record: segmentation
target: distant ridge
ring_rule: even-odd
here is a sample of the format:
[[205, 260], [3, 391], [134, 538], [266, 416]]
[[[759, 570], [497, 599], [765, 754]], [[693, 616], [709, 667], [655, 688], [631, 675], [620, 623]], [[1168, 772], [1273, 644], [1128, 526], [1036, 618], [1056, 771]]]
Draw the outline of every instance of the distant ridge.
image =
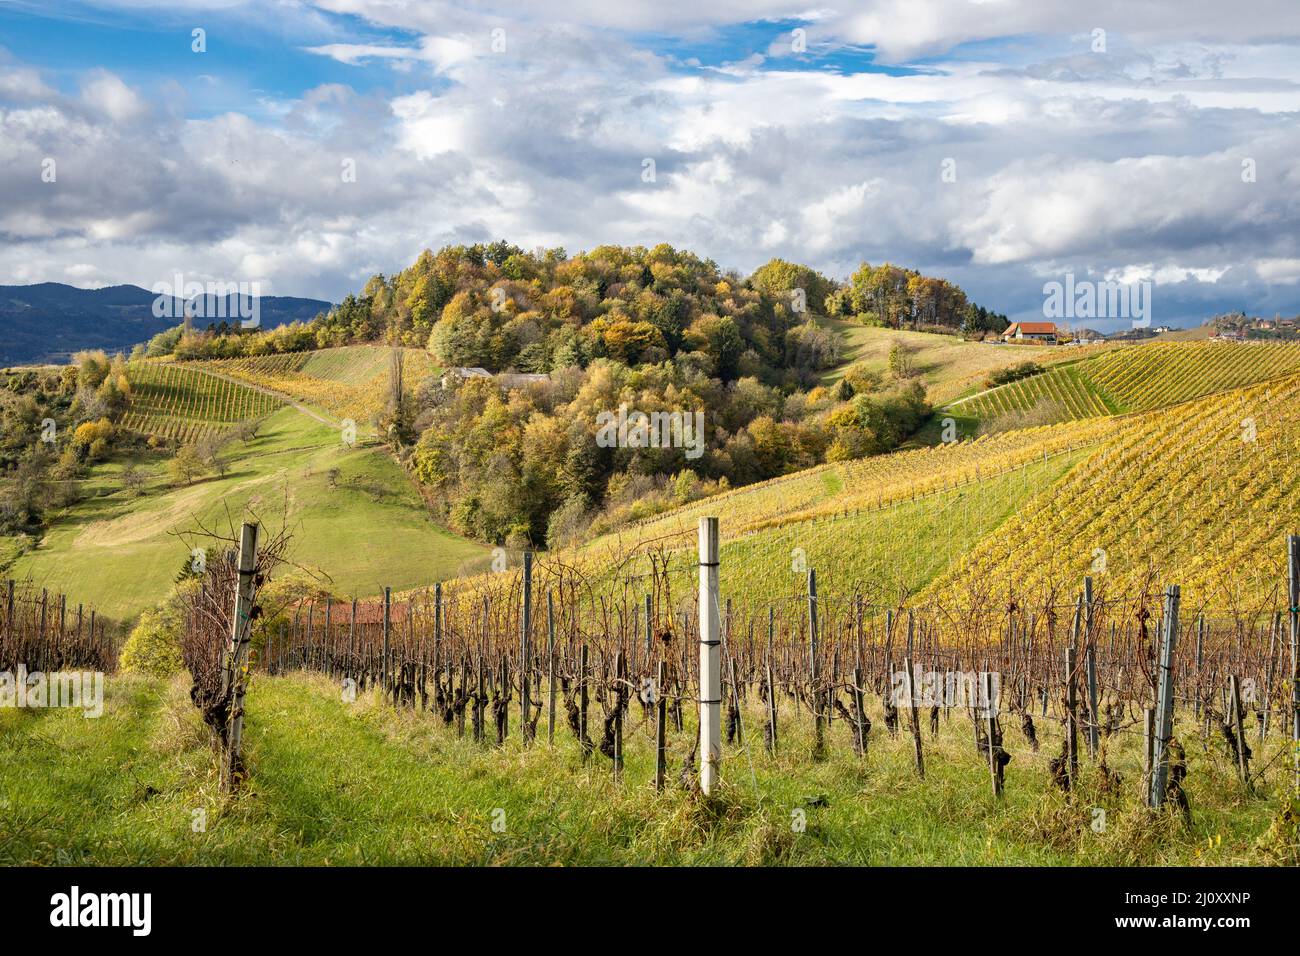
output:
[[[49, 282], [22, 286], [0, 286], [0, 366], [64, 361], [69, 354], [84, 349], [125, 350], [178, 323], [177, 319], [153, 316], [155, 293], [133, 285], [118, 285], [94, 290]], [[278, 296], [262, 296], [260, 300], [260, 327], [270, 328], [296, 321], [308, 321], [333, 305], [323, 300]], [[195, 327], [205, 328], [210, 319], [196, 318]], [[232, 316], [238, 313], [232, 307], [225, 312]], [[172, 313], [182, 313], [179, 304]]]

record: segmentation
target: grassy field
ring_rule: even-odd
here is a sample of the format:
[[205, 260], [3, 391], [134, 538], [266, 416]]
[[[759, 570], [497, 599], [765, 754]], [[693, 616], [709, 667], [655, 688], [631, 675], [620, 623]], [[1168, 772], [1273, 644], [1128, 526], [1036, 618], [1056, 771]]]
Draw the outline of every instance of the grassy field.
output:
[[1028, 361], [1044, 364], [1074, 360], [1097, 353], [1095, 349], [1077, 349], [1046, 345], [1001, 345], [969, 341], [959, 336], [868, 327], [845, 321], [831, 321], [829, 325], [840, 334], [842, 345], [842, 363], [824, 376], [823, 384], [832, 384], [840, 379], [851, 366], [858, 365], [868, 370], [883, 373], [888, 370], [889, 353], [895, 344], [900, 344], [907, 350], [932, 402], [938, 404], [950, 402], [963, 394], [979, 390], [985, 377], [992, 371]]
[[[188, 699], [186, 682], [110, 676], [103, 717], [87, 720], [77, 711], [0, 711], [0, 864], [395, 864], [1030, 865], [1181, 865], [1297, 864], [1294, 829], [1279, 824], [1285, 761], [1249, 796], [1236, 781], [1232, 765], [1215, 741], [1206, 747], [1184, 726], [1191, 818], [1139, 806], [1140, 738], [1127, 733], [1106, 742], [1106, 764], [1122, 776], [1118, 792], [1104, 792], [1094, 765], [1084, 757], [1080, 787], [1073, 802], [1050, 786], [1047, 759], [1060, 745], [1053, 722], [1039, 721], [1042, 750], [1034, 753], [1009, 719], [1005, 800], [999, 804], [991, 795], [986, 761], [975, 751], [966, 712], [950, 710], [935, 739], [925, 730], [926, 780], [916, 779], [908, 735], [888, 736], [873, 700], [869, 755], [855, 758], [843, 721], [831, 726], [828, 760], [811, 763], [809, 722], [782, 699], [782, 753], [772, 758], [761, 745], [724, 748], [722, 793], [707, 800], [680, 787], [677, 776], [696, 723], [688, 707], [685, 730], [670, 734], [669, 787], [660, 795], [653, 790], [653, 746], [643, 725], [629, 728], [624, 784], [612, 782], [608, 760], [597, 753], [586, 766], [566, 727], [524, 751], [515, 732], [503, 748], [478, 747], [429, 715], [393, 711], [365, 694], [349, 705], [323, 677], [255, 678], [248, 700], [245, 746], [251, 776], [244, 793], [223, 798], [208, 737]], [[761, 740], [755, 711], [746, 717], [750, 740]], [[1261, 754], [1266, 760], [1285, 744], [1279, 736]]]
[[95, 466], [85, 486], [87, 498], [55, 518], [40, 545], [12, 559], [6, 576], [21, 578], [31, 576], [38, 585], [66, 593], [117, 620], [130, 617], [163, 597], [190, 550], [173, 532], [195, 528], [196, 521], [228, 528], [227, 512], [237, 520], [248, 504], [273, 528], [285, 511], [294, 535], [294, 561], [329, 574], [338, 593], [375, 594], [385, 585], [404, 589], [454, 575], [463, 563], [485, 555], [487, 548], [448, 533], [432, 520], [414, 486], [387, 453], [377, 446], [343, 446], [338, 430], [317, 422], [289, 407], [272, 415], [253, 442], [232, 441], [228, 446], [229, 470], [225, 476], [212, 475], [187, 486], [174, 484], [167, 476], [165, 457], [149, 456], [137, 462], [147, 479], [139, 498], [120, 487], [121, 460]]

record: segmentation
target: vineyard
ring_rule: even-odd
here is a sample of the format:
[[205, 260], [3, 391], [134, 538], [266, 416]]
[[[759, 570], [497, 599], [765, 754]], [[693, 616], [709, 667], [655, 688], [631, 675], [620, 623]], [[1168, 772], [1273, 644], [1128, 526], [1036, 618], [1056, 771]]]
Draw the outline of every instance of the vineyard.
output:
[[1300, 370], [1300, 346], [1284, 343], [1230, 343], [1202, 342], [1155, 342], [1140, 347], [1116, 348], [1075, 364], [1057, 368], [952, 402], [946, 410], [964, 418], [990, 421], [1006, 415], [1037, 410], [1046, 420], [1065, 421], [1118, 413], [1153, 410], [1219, 392], [1275, 379]]
[[[711, 795], [758, 790], [758, 768], [817, 766], [836, 748], [856, 761], [870, 762], [878, 749], [907, 757], [919, 786], [953, 759], [984, 770], [988, 800], [1005, 801], [1010, 788], [1044, 785], [1076, 809], [1063, 838], [1085, 840], [1091, 809], [1130, 816], [1136, 807], [1169, 808], [1162, 833], [1193, 828], [1209, 789], [1255, 799], [1293, 786], [1293, 679], [1299, 623], [1300, 539], [1274, 541], [1275, 600], [1249, 614], [1206, 615], [1184, 606], [1178, 586], [1117, 593], [1088, 577], [1074, 594], [999, 593], [977, 603], [925, 603], [902, 609], [884, 600], [872, 581], [851, 590], [820, 590], [814, 568], [805, 573], [802, 596], [729, 598], [728, 558], [717, 551], [716, 527], [701, 521], [697, 592], [670, 572], [622, 576], [616, 588], [600, 588], [566, 563], [526, 557], [522, 566], [496, 576], [375, 602], [306, 601], [288, 609], [264, 638], [259, 665], [272, 677], [313, 670], [342, 685], [345, 701], [369, 693], [419, 722], [482, 747], [554, 745], [562, 737], [620, 786], [675, 788]], [[1284, 828], [1262, 843], [1265, 860], [1296, 863], [1296, 846]], [[953, 727], [966, 729], [966, 748], [953, 751]], [[640, 753], [638, 779], [629, 778], [628, 753]]]
[[0, 620], [0, 673], [15, 673], [21, 668], [29, 672], [54, 672], [83, 668], [105, 671], [112, 670], [115, 660], [114, 650], [102, 619], [97, 620], [96, 611], [79, 604], [73, 608], [65, 595], [51, 593], [28, 582], [8, 580], [0, 592], [3, 616]]
[[608, 544], [651, 539], [687, 528], [702, 515], [720, 513], [728, 515], [727, 537], [884, 506], [917, 499], [1021, 468], [1028, 463], [1093, 445], [1112, 433], [1114, 425], [1108, 422], [1090, 421], [1032, 428], [821, 466], [735, 489], [642, 521], [619, 533], [597, 539], [591, 547], [598, 549]]
[[[340, 419], [351, 419], [359, 424], [369, 422], [374, 414], [383, 408], [388, 398], [390, 350], [382, 347], [350, 346], [324, 350], [202, 362], [197, 365], [257, 386], [273, 390], [314, 405]], [[437, 371], [427, 353], [419, 349], [404, 349], [405, 376], [408, 390]]]
[[283, 405], [277, 398], [177, 363], [137, 362], [128, 366], [128, 376], [132, 387], [131, 404], [122, 421], [124, 427], [140, 433], [183, 442], [192, 442], [219, 434], [240, 422], [265, 417]]

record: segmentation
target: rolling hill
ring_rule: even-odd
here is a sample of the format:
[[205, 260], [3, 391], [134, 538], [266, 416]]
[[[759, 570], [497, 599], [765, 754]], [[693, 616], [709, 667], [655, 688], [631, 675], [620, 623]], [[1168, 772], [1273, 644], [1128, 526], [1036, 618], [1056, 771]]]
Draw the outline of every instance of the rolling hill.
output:
[[[373, 346], [346, 346], [331, 349], [194, 363], [196, 367], [281, 393], [315, 406], [340, 419], [350, 418], [359, 424], [368, 422], [372, 413], [383, 407], [387, 393], [392, 349]], [[423, 379], [439, 371], [424, 349], [403, 348], [405, 390], [414, 391]]]
[[1071, 420], [1110, 414], [1153, 410], [1222, 391], [1274, 379], [1300, 370], [1300, 345], [1287, 343], [1159, 342], [1113, 349], [1071, 365], [1057, 368], [950, 402], [944, 410], [972, 431], [1002, 417], [1034, 413], [1034, 423]]
[[445, 531], [430, 516], [419, 494], [397, 463], [379, 445], [342, 445], [338, 430], [287, 407], [273, 412], [251, 442], [233, 441], [227, 446], [228, 472], [178, 486], [168, 478], [164, 457], [141, 457], [136, 463], [146, 476], [143, 493], [137, 497], [121, 486], [122, 461], [96, 465], [83, 486], [87, 497], [55, 518], [41, 542], [12, 556], [6, 576], [32, 579], [39, 586], [70, 593], [114, 619], [130, 618], [163, 597], [192, 547], [176, 534], [204, 524], [225, 530], [229, 519], [250, 507], [272, 528], [286, 521], [294, 533], [293, 562], [324, 576], [338, 593], [368, 595], [387, 587], [404, 588], [451, 576], [490, 550]]
[[[155, 317], [153, 310], [156, 294], [134, 285], [122, 285], [98, 289], [83, 289], [58, 283], [44, 283], [25, 286], [0, 286], [0, 366], [60, 361], [75, 351], [94, 348], [122, 352], [179, 323], [176, 319]], [[261, 328], [271, 328], [294, 321], [308, 321], [332, 305], [322, 300], [277, 296], [261, 296], [259, 302]], [[217, 309], [206, 306], [199, 311], [204, 315], [217, 314]], [[177, 299], [172, 314], [180, 314], [183, 307]], [[204, 319], [196, 319], [196, 324], [205, 325]]]

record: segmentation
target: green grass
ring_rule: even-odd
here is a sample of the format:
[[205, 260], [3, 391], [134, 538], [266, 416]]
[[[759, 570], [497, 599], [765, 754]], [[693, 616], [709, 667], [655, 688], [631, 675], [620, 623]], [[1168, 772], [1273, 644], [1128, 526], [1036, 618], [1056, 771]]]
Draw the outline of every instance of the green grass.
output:
[[[0, 864], [365, 864], [1060, 865], [1295, 864], [1295, 834], [1274, 827], [1288, 770], [1281, 759], [1252, 798], [1236, 782], [1230, 761], [1214, 741], [1206, 751], [1188, 727], [1190, 825], [1173, 811], [1156, 813], [1139, 806], [1140, 737], [1125, 733], [1107, 743], [1107, 764], [1123, 776], [1118, 794], [1102, 795], [1094, 765], [1084, 756], [1079, 790], [1073, 802], [1050, 787], [1046, 760], [1060, 746], [1055, 721], [1038, 719], [1042, 751], [1032, 753], [1014, 720], [1005, 720], [1006, 746], [1012, 755], [1003, 803], [992, 798], [986, 762], [975, 750], [964, 711], [949, 711], [936, 740], [925, 730], [926, 779], [916, 778], [910, 736], [886, 734], [876, 699], [869, 700], [870, 754], [856, 758], [843, 720], [830, 726], [828, 760], [811, 763], [809, 718], [781, 698], [781, 754], [725, 745], [721, 793], [708, 801], [678, 786], [678, 770], [697, 726], [689, 707], [684, 732], [669, 734], [669, 789], [653, 791], [653, 749], [636, 707], [627, 733], [625, 782], [613, 783], [607, 759], [597, 754], [585, 766], [566, 727], [524, 751], [515, 731], [502, 749], [475, 745], [427, 714], [393, 711], [365, 695], [348, 705], [323, 677], [256, 678], [249, 694], [245, 741], [250, 778], [244, 791], [232, 799], [218, 793], [215, 758], [187, 694], [186, 682], [109, 677], [104, 717], [90, 721], [74, 711], [0, 711]], [[745, 733], [760, 742], [757, 711], [747, 711]], [[1260, 754], [1263, 763], [1286, 744], [1278, 736]], [[1096, 807], [1107, 811], [1104, 832], [1093, 830]], [[800, 812], [807, 822], [801, 833], [792, 824]]]
[[[85, 484], [86, 499], [54, 518], [40, 545], [13, 560], [6, 574], [20, 579], [30, 575], [37, 584], [94, 607], [114, 619], [127, 619], [163, 597], [190, 550], [173, 532], [193, 529], [200, 522], [228, 530], [227, 513], [237, 522], [245, 508], [251, 506], [272, 529], [278, 526], [287, 502], [289, 524], [294, 534], [292, 560], [327, 573], [340, 594], [375, 595], [386, 585], [398, 589], [415, 587], [456, 574], [463, 563], [482, 556], [488, 549], [447, 532], [432, 520], [414, 486], [396, 462], [377, 446], [344, 447], [338, 431], [287, 407], [272, 415], [252, 443], [233, 440], [227, 447], [231, 468], [224, 477], [210, 476], [187, 486], [175, 486], [166, 475], [166, 459], [155, 454], [139, 461], [148, 481], [143, 496], [134, 497], [120, 487], [121, 461], [96, 466]], [[338, 468], [336, 487], [330, 487], [329, 472]]]
[[1077, 356], [1077, 352], [1055, 346], [1007, 346], [968, 341], [959, 336], [868, 327], [849, 322], [826, 320], [841, 336], [842, 362], [824, 376], [822, 384], [834, 384], [854, 365], [883, 374], [887, 373], [890, 349], [897, 343], [906, 348], [932, 402], [943, 403], [975, 389], [991, 371], [1026, 361], [1046, 362]]
[[[1033, 462], [1011, 472], [947, 491], [879, 508], [765, 529], [724, 543], [720, 557], [727, 567], [730, 593], [777, 597], [806, 594], [806, 577], [799, 567], [816, 568], [824, 590], [850, 589], [868, 581], [888, 592], [891, 599], [902, 593], [915, 593], [999, 526], [1016, 509], [1070, 470], [1086, 453], [1081, 450]], [[803, 562], [797, 565], [793, 559], [798, 550]], [[916, 542], [932, 542], [932, 546], [918, 547]]]

